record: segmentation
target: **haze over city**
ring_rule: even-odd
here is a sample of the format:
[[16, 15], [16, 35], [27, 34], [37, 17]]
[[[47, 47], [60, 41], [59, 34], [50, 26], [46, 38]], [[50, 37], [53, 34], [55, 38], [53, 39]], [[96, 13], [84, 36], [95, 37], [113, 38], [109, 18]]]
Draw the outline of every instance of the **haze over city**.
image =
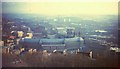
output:
[[70, 2], [16, 2], [18, 3], [14, 2], [8, 3], [7, 2], [2, 4], [3, 5], [2, 9], [3, 13], [26, 13], [35, 14], [50, 15], [117, 15], [118, 11], [117, 6], [119, 5], [115, 2], [99, 2], [101, 3], [97, 2], [72, 2], [74, 3]]
[[118, 42], [119, 40], [118, 36], [118, 32], [120, 31], [118, 22], [119, 20], [117, 14], [118, 16], [118, 5], [117, 0], [85, 0], [81, 1], [73, 0], [43, 0], [45, 1], [39, 0], [19, 0], [19, 2], [16, 1], [18, 0], [6, 0], [2, 1], [2, 24], [0, 25], [0, 29], [2, 38], [0, 41], [0, 48], [2, 51], [2, 66], [5, 67], [37, 67], [119, 67], [118, 60], [118, 56], [120, 53], [120, 47]]

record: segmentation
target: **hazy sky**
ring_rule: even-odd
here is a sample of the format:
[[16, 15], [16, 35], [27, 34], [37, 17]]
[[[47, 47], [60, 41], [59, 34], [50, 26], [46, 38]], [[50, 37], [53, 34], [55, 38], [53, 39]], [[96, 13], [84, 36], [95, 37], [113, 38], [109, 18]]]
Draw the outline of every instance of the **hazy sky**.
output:
[[5, 13], [30, 13], [37, 14], [52, 15], [106, 15], [110, 14], [111, 15], [115, 15], [113, 14], [117, 15], [118, 11], [118, 3], [116, 2], [6, 2], [2, 3], [2, 12]]
[[0, 0], [3, 2], [118, 2], [120, 0]]

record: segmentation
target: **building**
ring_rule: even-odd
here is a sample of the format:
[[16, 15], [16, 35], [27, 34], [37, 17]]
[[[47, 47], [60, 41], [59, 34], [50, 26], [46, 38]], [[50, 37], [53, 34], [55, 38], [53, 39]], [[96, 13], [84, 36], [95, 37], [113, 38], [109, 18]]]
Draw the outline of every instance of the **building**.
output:
[[68, 28], [67, 29], [67, 36], [70, 37], [74, 37], [75, 35], [75, 28], [70, 27]]
[[25, 38], [32, 38], [33, 37], [33, 33], [32, 32], [28, 32]]
[[72, 49], [76, 50], [80, 48], [83, 44], [81, 43], [84, 43], [83, 39], [80, 37], [76, 37], [74, 38], [60, 38], [62, 39], [56, 38], [49, 38], [51, 39], [46, 38], [38, 39], [40, 38], [35, 39], [31, 38], [33, 39], [24, 38], [26, 39], [21, 39], [19, 42], [19, 44], [25, 48], [29, 48], [27, 49], [33, 48], [39, 50], [43, 50], [54, 51], [52, 50], [63, 51], [65, 49], [70, 50], [68, 49]]

